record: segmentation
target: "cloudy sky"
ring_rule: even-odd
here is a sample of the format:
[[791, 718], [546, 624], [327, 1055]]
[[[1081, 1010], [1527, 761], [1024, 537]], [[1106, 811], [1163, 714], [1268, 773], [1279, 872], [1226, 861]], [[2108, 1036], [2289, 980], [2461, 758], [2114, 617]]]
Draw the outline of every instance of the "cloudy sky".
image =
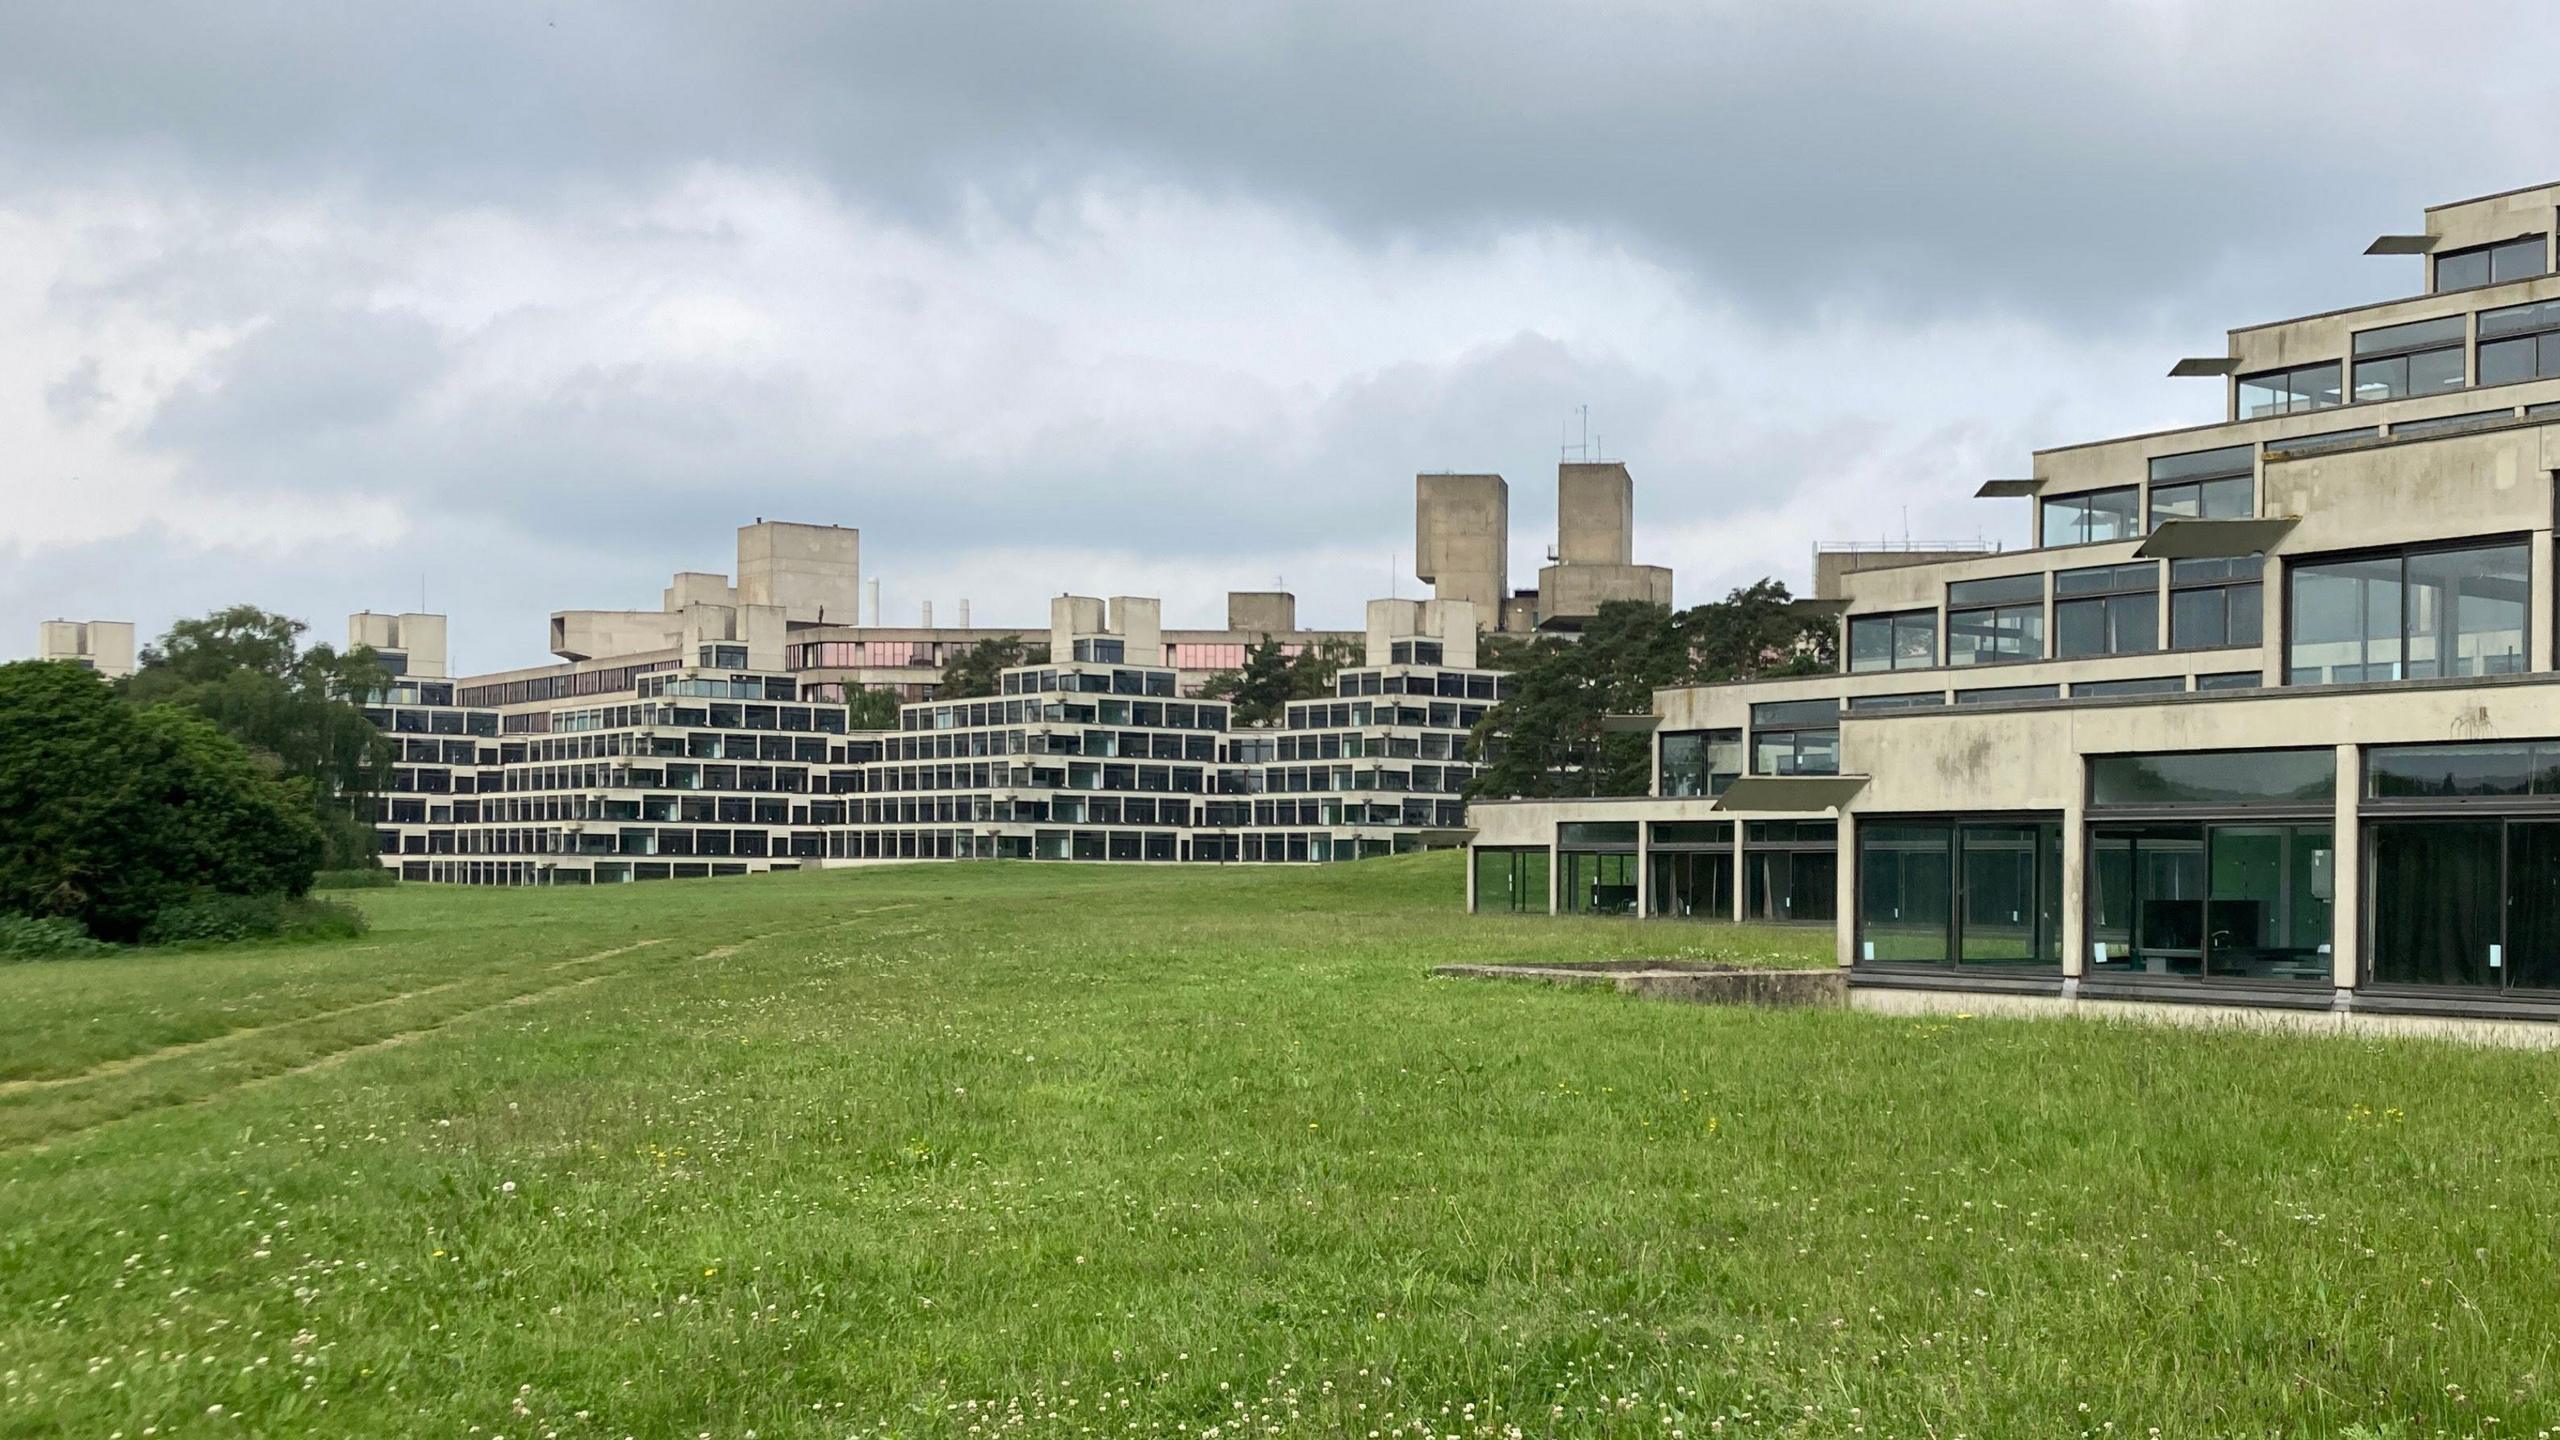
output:
[[243, 600], [305, 616], [326, 639], [359, 607], [444, 610], [466, 670], [538, 662], [549, 610], [652, 605], [670, 570], [730, 568], [733, 527], [759, 516], [857, 525], [892, 621], [969, 597], [981, 621], [1037, 619], [1055, 592], [1162, 594], [1171, 624], [1219, 624], [1223, 589], [1287, 584], [1311, 624], [1342, 624], [1409, 572], [1416, 471], [1498, 469], [1512, 481], [1514, 576], [1527, 578], [1552, 531], [1557, 446], [1577, 406], [1638, 479], [1638, 559], [1675, 566], [1684, 604], [1769, 572], [1799, 583], [1819, 538], [2022, 539], [2022, 515], [1966, 498], [1983, 477], [2021, 473], [2029, 448], [2212, 418], [2212, 386], [2161, 378], [2177, 355], [2219, 351], [2223, 328], [2415, 290], [2418, 262], [2357, 253], [2432, 202], [2560, 178], [2559, 10], [2448, 4], [1313, 4], [278, 4], [24, 5], [0, 10], [0, 657], [31, 652], [39, 618], [133, 618], [151, 635], [173, 617]]

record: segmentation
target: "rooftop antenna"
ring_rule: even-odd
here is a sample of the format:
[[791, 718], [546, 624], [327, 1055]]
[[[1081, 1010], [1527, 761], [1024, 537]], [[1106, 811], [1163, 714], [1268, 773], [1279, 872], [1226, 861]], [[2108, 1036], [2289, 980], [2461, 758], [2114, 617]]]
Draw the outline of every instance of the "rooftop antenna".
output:
[[1560, 460], [1569, 456], [1588, 462], [1592, 457], [1593, 438], [1590, 431], [1589, 416], [1590, 406], [1586, 403], [1576, 407], [1575, 413], [1580, 419], [1580, 438], [1578, 442], [1560, 444]]

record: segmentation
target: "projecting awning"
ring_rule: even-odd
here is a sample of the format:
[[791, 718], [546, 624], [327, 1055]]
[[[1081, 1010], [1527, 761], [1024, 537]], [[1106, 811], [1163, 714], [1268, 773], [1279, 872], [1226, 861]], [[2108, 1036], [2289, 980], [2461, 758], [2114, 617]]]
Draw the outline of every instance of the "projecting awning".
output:
[[2228, 376], [2237, 372], [2240, 362], [2234, 357], [2186, 357], [2177, 361], [2168, 374], [2174, 378], [2187, 378], [2211, 376]]
[[2042, 481], [2034, 477], [1994, 479], [1984, 482], [1975, 493], [1975, 498], [2011, 498], [2035, 495], [2041, 487]]
[[1868, 782], [1867, 776], [1748, 776], [1735, 779], [1715, 802], [1717, 811], [1734, 811], [1807, 814], [1826, 812], [1848, 803]]
[[1661, 717], [1655, 713], [1640, 714], [1603, 714], [1600, 729], [1606, 733], [1650, 733], [1658, 727]]
[[2376, 237], [2364, 253], [2368, 255], [2421, 255], [2431, 253], [2442, 237], [2431, 235], [2386, 235]]
[[1790, 614], [1811, 618], [1835, 617], [1846, 614], [1850, 602], [1844, 598], [1799, 597], [1789, 601], [1786, 608]]
[[2243, 519], [2208, 519], [2180, 518], [2163, 521], [2134, 553], [2139, 558], [2193, 559], [2238, 557], [2266, 552], [2299, 522], [2296, 516]]

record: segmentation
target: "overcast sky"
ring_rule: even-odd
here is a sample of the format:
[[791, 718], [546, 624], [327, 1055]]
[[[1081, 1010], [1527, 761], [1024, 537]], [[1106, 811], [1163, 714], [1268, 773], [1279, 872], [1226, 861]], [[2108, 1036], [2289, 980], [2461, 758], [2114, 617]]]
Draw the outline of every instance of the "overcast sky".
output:
[[538, 663], [551, 609], [653, 606], [671, 570], [731, 568], [734, 527], [760, 516], [857, 525], [892, 622], [969, 598], [981, 623], [1043, 623], [1047, 594], [1162, 594], [1170, 625], [1222, 624], [1222, 591], [1286, 584], [1309, 624], [1354, 625], [1362, 601], [1410, 579], [1415, 472], [1496, 469], [1511, 479], [1515, 581], [1527, 584], [1552, 531], [1557, 448], [1577, 406], [1638, 481], [1638, 560], [1675, 566], [1684, 605], [1769, 572], [1798, 585], [1821, 538], [2024, 539], [2022, 511], [1967, 498], [1982, 478], [2023, 473], [2030, 448], [2215, 418], [2212, 383], [2162, 378], [2176, 356], [2220, 352], [2224, 328], [2417, 290], [2419, 261], [2360, 256], [2373, 234], [2417, 228], [2422, 205], [2560, 178], [2559, 8], [2446, 5], [1374, 4], [267, 4], [21, 5], [0, 9], [0, 656], [31, 653], [42, 617], [169, 619], [242, 600], [298, 614], [333, 641], [355, 608], [445, 611], [460, 667]]

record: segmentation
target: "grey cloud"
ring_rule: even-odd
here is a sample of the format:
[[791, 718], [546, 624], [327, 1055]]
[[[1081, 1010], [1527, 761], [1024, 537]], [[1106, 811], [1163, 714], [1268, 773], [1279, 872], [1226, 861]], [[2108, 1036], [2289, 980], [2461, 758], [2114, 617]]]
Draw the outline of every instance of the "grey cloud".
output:
[[[23, 7], [0, 22], [0, 129], [28, 164], [86, 165], [101, 148], [144, 162], [221, 166], [254, 181], [341, 174], [376, 193], [482, 194], [524, 206], [557, 202], [563, 178], [650, 175], [695, 160], [820, 171], [863, 202], [943, 218], [963, 191], [1028, 205], [1099, 173], [1149, 175], [1306, 206], [1369, 238], [1469, 239], [1491, 228], [1556, 222], [1605, 228], [1770, 305], [1844, 293], [1917, 311], [1985, 303], [2103, 315], [2126, 305], [2193, 304], [2200, 289], [2288, 306], [2327, 304], [2357, 240], [2446, 191], [2527, 182], [2560, 106], [2550, 89], [2428, 63], [2427, 17], [2385, 3], [2162, 7], [1550, 7], [1520, 4], [1073, 7], [1026, 3], [332, 7]], [[2560, 14], [2519, 4], [2473, 20], [2521, 62], [2548, 51]], [[2269, 244], [2316, 228], [2340, 235], [2341, 254], [2308, 263]], [[2462, 117], [2463, 147], [2442, 144], [2448, 115]]]
[[161, 403], [144, 430], [147, 444], [193, 452], [251, 455], [263, 462], [343, 432], [378, 427], [414, 401], [446, 363], [436, 328], [419, 316], [392, 311], [289, 311], [261, 325], [216, 358], [204, 372]]
[[85, 424], [98, 413], [110, 397], [101, 383], [101, 363], [96, 356], [86, 358], [46, 389], [45, 399], [48, 412], [64, 425], [75, 427]]

